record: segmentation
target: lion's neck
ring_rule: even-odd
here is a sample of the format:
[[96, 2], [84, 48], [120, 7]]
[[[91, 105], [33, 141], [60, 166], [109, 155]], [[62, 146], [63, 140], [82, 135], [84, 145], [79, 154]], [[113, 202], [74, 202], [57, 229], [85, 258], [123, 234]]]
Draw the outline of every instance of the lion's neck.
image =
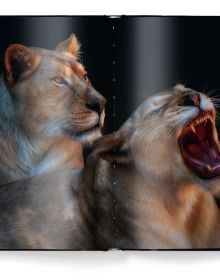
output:
[[[219, 211], [211, 195], [196, 182], [170, 182], [167, 186], [167, 182], [146, 180], [135, 168], [129, 170], [121, 168], [119, 171], [115, 170], [115, 175], [114, 179], [115, 183], [113, 190], [117, 207], [116, 222], [119, 226], [123, 222], [124, 228], [126, 228], [126, 234], [120, 226], [116, 228], [116, 247], [135, 249], [140, 248], [144, 249], [149, 248], [186, 248], [211, 246], [211, 239], [215, 238], [214, 233], [210, 240], [205, 240], [208, 235], [208, 231], [212, 232], [215, 228], [211, 222], [210, 216], [214, 217], [213, 220], [219, 219]], [[197, 232], [203, 227], [204, 236], [197, 240]], [[191, 226], [191, 220], [196, 226]], [[207, 229], [204, 229], [203, 223], [205, 223]], [[126, 178], [125, 182], [122, 178]], [[209, 209], [209, 216], [207, 210], [207, 209]]]
[[34, 139], [27, 136], [22, 130], [18, 122], [14, 113], [13, 105], [10, 94], [4, 83], [2, 76], [0, 79], [0, 152], [1, 155], [0, 160], [0, 185], [8, 182], [20, 179], [27, 176], [37, 175], [48, 172], [69, 168], [79, 168], [83, 166], [82, 145], [64, 136], [50, 138], [44, 139], [40, 137]]

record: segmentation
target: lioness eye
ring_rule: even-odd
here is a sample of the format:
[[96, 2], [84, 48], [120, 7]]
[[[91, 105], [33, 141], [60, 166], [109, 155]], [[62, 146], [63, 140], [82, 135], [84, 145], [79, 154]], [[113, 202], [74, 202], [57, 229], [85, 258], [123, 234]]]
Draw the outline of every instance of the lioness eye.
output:
[[55, 77], [57, 78], [53, 79], [53, 82], [59, 86], [65, 85], [66, 83], [65, 79], [61, 77]]

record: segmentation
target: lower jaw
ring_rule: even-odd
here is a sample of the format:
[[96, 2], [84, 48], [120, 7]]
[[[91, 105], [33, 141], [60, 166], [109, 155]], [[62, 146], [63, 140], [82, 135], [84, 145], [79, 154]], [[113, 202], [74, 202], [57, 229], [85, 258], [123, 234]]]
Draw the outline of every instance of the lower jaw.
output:
[[208, 180], [213, 178], [217, 176], [220, 172], [220, 164], [219, 166], [217, 165], [212, 166], [211, 164], [201, 163], [200, 167], [193, 164], [187, 160], [186, 159], [184, 160], [188, 168], [193, 171], [196, 175], [202, 179]]

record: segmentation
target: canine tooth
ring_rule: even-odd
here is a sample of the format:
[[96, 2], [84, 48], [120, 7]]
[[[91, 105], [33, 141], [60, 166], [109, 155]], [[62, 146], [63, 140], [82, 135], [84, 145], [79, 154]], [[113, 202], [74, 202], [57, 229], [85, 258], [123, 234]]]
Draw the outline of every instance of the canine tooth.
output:
[[211, 172], [212, 170], [211, 166], [207, 164], [206, 167], [208, 172]]
[[210, 113], [207, 113], [207, 118], [208, 116], [209, 120], [213, 121], [213, 119]]
[[190, 128], [194, 134], [196, 133], [195, 129], [192, 123], [190, 126]]

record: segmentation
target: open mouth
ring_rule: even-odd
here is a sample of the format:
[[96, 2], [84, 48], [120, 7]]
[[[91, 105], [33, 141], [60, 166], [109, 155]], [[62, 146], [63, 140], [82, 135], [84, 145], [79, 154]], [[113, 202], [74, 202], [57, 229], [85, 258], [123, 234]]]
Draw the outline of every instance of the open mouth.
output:
[[204, 179], [208, 179], [220, 175], [220, 154], [218, 146], [217, 134], [215, 126], [214, 115], [215, 117], [214, 111], [210, 111], [208, 112], [202, 112], [194, 119], [184, 126], [179, 137], [178, 141], [180, 148], [182, 157], [189, 168], [191, 168], [199, 176]]

